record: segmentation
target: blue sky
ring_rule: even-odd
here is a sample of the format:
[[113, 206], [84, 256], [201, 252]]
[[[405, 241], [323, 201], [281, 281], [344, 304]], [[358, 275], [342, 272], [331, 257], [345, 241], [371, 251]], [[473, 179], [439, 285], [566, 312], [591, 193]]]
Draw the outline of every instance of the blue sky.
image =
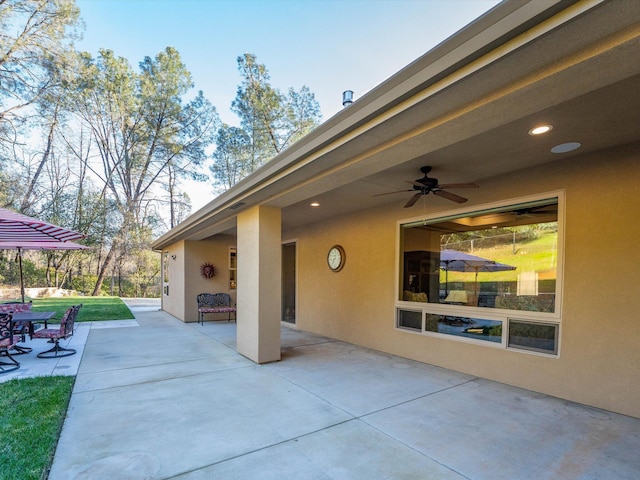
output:
[[342, 90], [354, 90], [356, 99], [417, 58], [496, 4], [496, 0], [157, 0], [77, 0], [86, 28], [83, 40], [76, 44], [78, 48], [96, 54], [99, 48], [107, 48], [128, 59], [134, 67], [146, 56], [154, 56], [167, 46], [176, 47], [194, 78], [195, 86], [215, 105], [224, 122], [238, 124], [229, 109], [240, 80], [235, 59], [244, 53], [253, 53], [269, 70], [273, 86], [285, 91], [290, 87], [308, 86], [319, 101], [325, 120], [342, 108], [341, 101]]

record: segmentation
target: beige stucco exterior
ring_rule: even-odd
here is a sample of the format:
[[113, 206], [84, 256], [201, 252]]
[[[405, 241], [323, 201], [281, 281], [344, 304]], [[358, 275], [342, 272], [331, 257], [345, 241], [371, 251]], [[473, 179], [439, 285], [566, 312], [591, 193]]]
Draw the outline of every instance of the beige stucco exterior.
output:
[[[238, 349], [257, 363], [279, 360], [278, 311], [281, 299], [281, 243], [296, 241], [296, 328], [367, 347], [640, 418], [640, 333], [637, 301], [640, 282], [640, 190], [640, 64], [628, 60], [640, 57], [640, 11], [634, 1], [507, 0], [344, 110], [153, 243], [155, 249], [168, 253], [169, 295], [163, 295], [163, 309], [185, 322], [197, 321], [195, 297], [199, 292], [228, 292], [228, 248], [238, 246]], [[512, 350], [505, 347], [395, 328], [400, 286], [399, 224], [419, 216], [442, 217], [462, 206], [432, 195], [409, 209], [403, 207], [408, 198], [379, 195], [403, 189], [424, 165], [433, 166], [447, 182], [476, 182], [480, 187], [466, 194], [468, 211], [552, 194], [560, 197], [558, 217], [561, 228], [556, 293], [562, 299], [550, 321], [561, 324], [558, 355]], [[332, 272], [327, 265], [327, 252], [335, 244], [343, 246], [347, 259], [342, 271]], [[216, 264], [219, 274], [212, 280], [201, 279], [198, 268], [204, 261]], [[532, 127], [547, 122], [554, 124], [552, 134], [536, 137], [527, 133]], [[580, 149], [556, 155], [550, 149], [566, 142], [581, 142]]]
[[[226, 235], [220, 235], [214, 239], [203, 241], [181, 241], [163, 251], [168, 252], [167, 259], [169, 280], [168, 285], [168, 295], [163, 288], [162, 303], [162, 309], [186, 322], [196, 322], [198, 318], [196, 295], [200, 293], [229, 293], [235, 303], [236, 291], [229, 288], [229, 249], [236, 247], [236, 238]], [[216, 266], [216, 275], [209, 279], [201, 276], [200, 267], [207, 262]]]
[[[435, 338], [395, 329], [396, 272], [399, 261], [396, 246], [398, 210], [383, 211], [377, 209], [343, 217], [284, 234], [298, 238], [298, 328], [432, 364], [635, 416], [640, 418], [640, 385], [637, 374], [640, 363], [640, 317], [637, 302], [640, 279], [640, 248], [636, 245], [640, 235], [638, 182], [640, 178], [640, 144], [573, 159], [565, 164], [552, 164], [495, 179], [484, 186], [474, 201], [476, 205], [563, 189], [566, 195], [565, 236], [565, 256], [560, 347], [559, 357], [553, 357], [465, 343], [447, 338]], [[326, 267], [326, 252], [336, 242], [346, 249], [347, 261], [343, 270], [336, 274]]]
[[267, 207], [255, 207], [238, 215], [238, 251], [243, 253], [238, 258], [238, 272], [240, 281], [238, 287], [238, 321], [237, 348], [238, 352], [258, 363], [265, 363], [280, 360], [281, 276], [282, 269], [281, 254], [281, 210]]
[[[295, 238], [297, 250], [297, 328], [409, 358], [634, 416], [640, 418], [640, 383], [636, 379], [640, 363], [640, 317], [637, 302], [640, 279], [640, 248], [636, 245], [640, 235], [638, 182], [640, 178], [640, 144], [634, 144], [496, 178], [479, 191], [469, 209], [494, 202], [561, 190], [565, 192], [564, 269], [562, 289], [560, 352], [557, 357], [540, 355], [416, 334], [394, 328], [399, 260], [397, 250], [398, 222], [404, 219], [395, 208], [369, 210], [284, 232], [282, 238]], [[167, 251], [177, 259], [170, 259], [170, 296], [164, 299], [163, 309], [185, 321], [196, 321], [195, 293], [228, 291], [228, 249], [236, 244], [233, 237], [223, 236], [217, 240], [179, 242]], [[344, 268], [336, 274], [327, 267], [326, 254], [333, 244], [343, 245], [347, 256]], [[218, 274], [211, 281], [199, 277], [199, 266], [208, 260], [218, 266]], [[258, 249], [243, 249], [240, 243], [239, 264], [259, 262]], [[260, 300], [250, 300], [245, 305], [247, 318], [257, 319]], [[269, 268], [271, 298], [280, 299], [271, 264]], [[449, 205], [441, 201], [438, 207], [429, 208], [428, 215], [446, 214]], [[248, 251], [249, 258], [242, 258], [242, 251]], [[257, 283], [250, 290], [257, 293]]]

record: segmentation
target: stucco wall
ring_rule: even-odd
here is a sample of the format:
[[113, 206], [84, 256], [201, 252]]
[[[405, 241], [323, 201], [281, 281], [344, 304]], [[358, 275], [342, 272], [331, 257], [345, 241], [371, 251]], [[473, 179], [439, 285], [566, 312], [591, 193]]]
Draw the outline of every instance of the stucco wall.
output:
[[[198, 318], [196, 296], [200, 293], [229, 293], [235, 302], [235, 290], [229, 290], [229, 247], [235, 247], [235, 238], [227, 236], [220, 236], [213, 240], [197, 241], [185, 241], [185, 248], [186, 262], [184, 266], [185, 278], [183, 296], [185, 301], [183, 315], [177, 317], [186, 322], [196, 322]], [[216, 268], [216, 274], [213, 278], [207, 279], [201, 276], [200, 267], [205, 263], [213, 264]], [[213, 319], [210, 314], [206, 319]], [[225, 317], [216, 316], [217, 320]]]
[[[162, 309], [168, 313], [185, 322], [197, 322], [198, 316], [196, 299], [197, 293], [229, 293], [235, 302], [236, 297], [235, 290], [229, 290], [229, 247], [235, 247], [235, 238], [228, 236], [219, 236], [215, 240], [195, 241], [181, 241], [164, 250], [169, 252], [168, 258], [169, 278], [169, 295], [165, 294], [163, 288], [162, 303]], [[200, 267], [205, 263], [213, 264], [216, 268], [216, 275], [210, 279], [206, 279], [201, 276]], [[206, 319], [212, 319], [209, 315]]]
[[[640, 145], [634, 145], [585, 157], [566, 158], [526, 171], [481, 182], [481, 188], [473, 192], [468, 207], [562, 189], [566, 192], [565, 253], [560, 353], [558, 358], [492, 348], [394, 330], [394, 316], [397, 221], [420, 213], [420, 203], [410, 211], [401, 208], [402, 200], [391, 209], [361, 212], [296, 231], [285, 232], [284, 237], [298, 239], [298, 328], [475, 375], [634, 416], [640, 418], [640, 383], [636, 379], [640, 363], [640, 316], [637, 298], [640, 281], [640, 190]], [[331, 272], [326, 263], [326, 252], [336, 243], [345, 247], [347, 259], [344, 269], [338, 273]], [[447, 211], [453, 204], [429, 196], [429, 209]]]
[[[179, 242], [162, 251], [162, 261], [165, 261], [164, 252], [168, 252], [166, 259], [168, 271], [168, 284], [164, 283], [163, 277], [163, 286], [161, 298], [163, 310], [176, 317], [182, 319], [184, 315], [184, 278], [185, 246], [184, 242]], [[168, 294], [164, 287], [168, 285]]]

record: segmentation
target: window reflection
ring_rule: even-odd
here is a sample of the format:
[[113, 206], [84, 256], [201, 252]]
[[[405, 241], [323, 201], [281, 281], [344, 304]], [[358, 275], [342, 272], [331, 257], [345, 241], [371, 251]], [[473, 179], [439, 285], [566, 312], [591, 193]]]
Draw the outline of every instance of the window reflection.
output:
[[427, 314], [426, 323], [426, 331], [482, 340], [500, 343], [502, 340], [502, 321], [455, 316], [432, 314]]
[[543, 353], [557, 354], [558, 348], [559, 325], [546, 323], [517, 320], [509, 320], [509, 326], [508, 347], [533, 351]]
[[400, 300], [421, 303], [434, 303], [525, 311], [554, 313], [555, 307], [557, 268], [558, 222], [558, 199], [554, 198], [467, 214], [402, 225], [401, 232], [401, 277]]

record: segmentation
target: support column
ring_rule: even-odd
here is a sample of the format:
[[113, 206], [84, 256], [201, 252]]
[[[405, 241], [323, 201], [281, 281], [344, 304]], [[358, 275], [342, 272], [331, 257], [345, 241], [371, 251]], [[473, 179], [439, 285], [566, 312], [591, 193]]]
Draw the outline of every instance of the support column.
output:
[[265, 363], [281, 360], [280, 339], [281, 301], [281, 272], [282, 268], [281, 255], [281, 210], [273, 207], [258, 206], [240, 213], [237, 218], [237, 267], [238, 275], [237, 298], [237, 352], [257, 363]]

